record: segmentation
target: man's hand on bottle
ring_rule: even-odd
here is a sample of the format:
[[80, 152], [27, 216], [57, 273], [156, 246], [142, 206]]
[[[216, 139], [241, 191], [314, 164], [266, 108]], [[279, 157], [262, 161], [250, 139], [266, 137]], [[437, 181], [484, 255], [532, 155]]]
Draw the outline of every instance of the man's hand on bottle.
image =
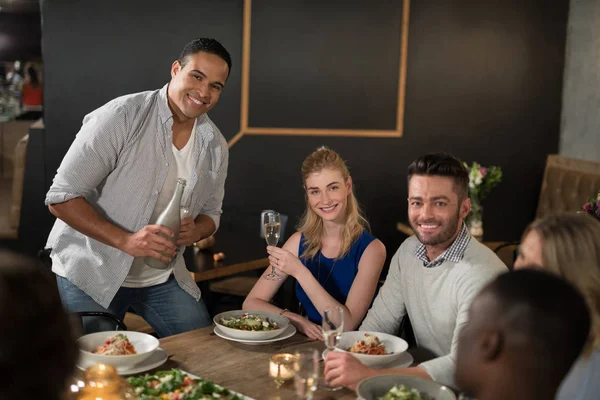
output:
[[182, 219], [180, 229], [179, 236], [177, 241], [177, 245], [181, 245], [190, 246], [198, 240], [198, 233], [196, 233], [196, 226], [194, 218], [191, 215]]
[[176, 254], [177, 247], [175, 243], [167, 238], [171, 238], [175, 235], [171, 230], [161, 225], [148, 225], [137, 232], [127, 236], [121, 250], [135, 257], [139, 257], [150, 256], [159, 260], [169, 263]]

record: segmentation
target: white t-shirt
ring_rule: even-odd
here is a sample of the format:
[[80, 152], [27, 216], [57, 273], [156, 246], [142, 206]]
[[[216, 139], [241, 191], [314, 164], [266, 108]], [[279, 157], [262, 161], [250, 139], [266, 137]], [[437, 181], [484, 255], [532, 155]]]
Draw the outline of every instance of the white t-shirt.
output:
[[[187, 180], [189, 183], [193, 168], [195, 133], [196, 124], [195, 122], [190, 137], [184, 147], [179, 150], [172, 144], [172, 154], [168, 155], [172, 157], [169, 161], [169, 170], [164, 184], [150, 219], [149, 224], [154, 223], [160, 214], [167, 206], [175, 191], [177, 179], [181, 177]], [[161, 270], [149, 267], [144, 262], [142, 257], [135, 257], [130, 270], [122, 286], [132, 288], [148, 287], [160, 284], [167, 281], [172, 272], [172, 267], [165, 270]], [[62, 277], [66, 277], [64, 268], [56, 256], [52, 252], [52, 271], [56, 274]], [[184, 263], [183, 257], [179, 257], [176, 262], [179, 263]], [[186, 198], [185, 192], [192, 189], [186, 186], [183, 198]]]

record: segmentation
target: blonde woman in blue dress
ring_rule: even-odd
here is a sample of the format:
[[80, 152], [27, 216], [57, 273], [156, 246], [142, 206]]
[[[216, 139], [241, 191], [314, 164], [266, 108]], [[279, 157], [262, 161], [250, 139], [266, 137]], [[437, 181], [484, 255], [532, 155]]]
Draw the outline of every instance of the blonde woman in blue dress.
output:
[[[344, 311], [344, 331], [356, 330], [364, 317], [373, 300], [382, 268], [386, 258], [386, 251], [383, 243], [368, 232], [368, 223], [362, 215], [353, 191], [352, 180], [345, 162], [336, 152], [322, 146], [304, 160], [301, 169], [305, 193], [306, 209], [297, 230], [281, 248], [268, 246], [269, 260], [279, 274], [296, 278], [296, 294], [300, 303], [306, 312], [306, 317], [273, 305], [271, 301], [285, 280], [260, 279], [244, 301], [243, 309], [262, 310], [285, 315], [300, 332], [313, 339], [322, 340], [321, 321], [324, 309], [333, 306], [341, 306]], [[269, 268], [263, 273], [263, 278], [270, 272]]]

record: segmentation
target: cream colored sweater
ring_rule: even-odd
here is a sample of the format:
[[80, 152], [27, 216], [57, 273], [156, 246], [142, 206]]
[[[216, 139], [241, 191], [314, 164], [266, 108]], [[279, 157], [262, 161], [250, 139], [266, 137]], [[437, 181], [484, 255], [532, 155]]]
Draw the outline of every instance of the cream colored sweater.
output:
[[454, 385], [455, 363], [458, 334], [467, 321], [469, 305], [476, 294], [497, 275], [507, 271], [507, 267], [490, 249], [471, 237], [461, 261], [456, 263], [447, 260], [437, 267], [427, 268], [423, 266], [423, 262], [414, 255], [419, 242], [414, 235], [402, 244], [392, 259], [386, 280], [361, 326], [359, 330], [397, 334], [403, 316], [408, 312], [418, 346], [430, 350], [439, 357], [420, 364], [434, 380], [444, 384]]

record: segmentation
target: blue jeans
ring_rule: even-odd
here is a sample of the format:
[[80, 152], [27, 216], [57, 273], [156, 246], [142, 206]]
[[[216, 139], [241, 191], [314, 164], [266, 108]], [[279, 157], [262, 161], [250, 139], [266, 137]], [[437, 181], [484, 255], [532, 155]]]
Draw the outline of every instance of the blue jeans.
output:
[[[131, 288], [121, 287], [107, 309], [98, 304], [89, 296], [65, 278], [56, 276], [58, 288], [63, 304], [68, 312], [97, 311], [109, 312], [122, 320], [130, 307], [153, 327], [160, 338], [208, 326], [212, 323], [208, 312], [202, 298], [198, 302], [181, 288], [172, 275], [167, 282], [155, 286], [140, 288]], [[83, 323], [84, 332], [89, 333], [110, 330], [114, 330], [114, 324], [102, 317], [85, 317]]]

